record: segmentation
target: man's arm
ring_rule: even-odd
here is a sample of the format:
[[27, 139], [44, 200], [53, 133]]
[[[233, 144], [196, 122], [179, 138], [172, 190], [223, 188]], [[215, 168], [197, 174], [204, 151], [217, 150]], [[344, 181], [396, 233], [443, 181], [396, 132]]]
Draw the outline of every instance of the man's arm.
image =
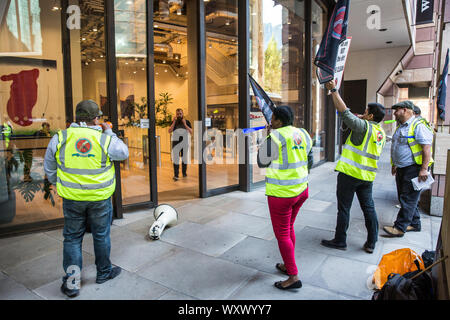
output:
[[421, 145], [422, 147], [422, 163], [418, 178], [419, 181], [425, 181], [427, 180], [428, 172], [428, 167], [431, 157], [431, 145]]
[[414, 133], [416, 141], [421, 145], [422, 149], [422, 163], [418, 178], [419, 181], [426, 181], [428, 173], [428, 166], [431, 159], [431, 147], [433, 140], [434, 134], [422, 123], [417, 125]]
[[126, 144], [109, 128], [107, 128], [104, 132], [104, 134], [111, 136], [111, 140], [107, 151], [108, 153], [109, 158], [113, 161], [120, 161], [125, 160], [128, 158], [129, 154], [128, 148]]
[[169, 128], [168, 132], [171, 133], [173, 132], [174, 128], [177, 118], [175, 117], [170, 127]]
[[58, 136], [59, 135], [55, 134], [50, 141], [47, 148], [44, 158], [44, 171], [46, 175], [49, 182], [55, 185], [57, 180], [57, 162], [55, 157], [56, 149], [57, 151], [58, 140]]
[[182, 122], [185, 128], [189, 133], [190, 134], [192, 135], [193, 134], [193, 130], [191, 129], [191, 125], [189, 121], [187, 119], [186, 121], [184, 117], [182, 120]]

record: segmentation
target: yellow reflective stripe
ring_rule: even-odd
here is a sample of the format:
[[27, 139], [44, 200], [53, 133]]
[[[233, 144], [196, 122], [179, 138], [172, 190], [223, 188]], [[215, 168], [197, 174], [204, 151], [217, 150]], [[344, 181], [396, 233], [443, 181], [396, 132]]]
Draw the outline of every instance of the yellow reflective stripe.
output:
[[265, 180], [266, 184], [267, 183], [284, 186], [298, 185], [303, 183], [308, 182], [308, 177], [298, 178], [300, 179], [283, 180], [266, 177]]
[[358, 149], [350, 145], [345, 144], [342, 148], [356, 153], [359, 155], [376, 160], [379, 160], [379, 156], [375, 155], [369, 153]]
[[283, 164], [275, 163], [272, 162], [269, 167], [272, 169], [284, 170], [289, 169], [295, 169], [300, 168], [304, 166], [307, 166], [307, 161], [299, 161], [301, 162], [292, 163], [288, 163], [287, 166]]
[[108, 187], [114, 184], [115, 178], [116, 177], [114, 177], [108, 181], [102, 183], [94, 184], [85, 184], [70, 182], [61, 180], [58, 176], [57, 178], [57, 183], [61, 184], [64, 187], [75, 189], [88, 190], [92, 190], [103, 189]]
[[377, 172], [377, 168], [375, 168], [363, 165], [356, 162], [352, 160], [346, 158], [342, 156], [341, 156], [339, 160], [347, 164], [351, 165], [360, 169], [373, 172]]

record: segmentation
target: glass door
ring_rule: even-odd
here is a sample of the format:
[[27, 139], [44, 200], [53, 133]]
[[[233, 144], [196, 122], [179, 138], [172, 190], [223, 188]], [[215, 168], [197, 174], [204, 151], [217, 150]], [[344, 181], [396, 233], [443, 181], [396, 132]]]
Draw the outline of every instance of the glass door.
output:
[[150, 157], [150, 125], [149, 114], [147, 73], [147, 62], [146, 1], [140, 0], [114, 0], [114, 12], [117, 90], [117, 105], [118, 129], [129, 150], [129, 158], [121, 163], [120, 168], [122, 200], [122, 205], [127, 206], [142, 203], [147, 203], [151, 201], [151, 189], [150, 168], [153, 161], [159, 161]]
[[205, 111], [206, 147], [203, 160], [206, 164], [206, 185], [208, 191], [239, 184], [239, 170], [237, 146], [237, 139], [234, 134], [238, 128], [239, 119], [238, 106], [238, 18], [237, 10], [238, 0], [215, 0], [205, 2], [206, 57], [206, 106]]

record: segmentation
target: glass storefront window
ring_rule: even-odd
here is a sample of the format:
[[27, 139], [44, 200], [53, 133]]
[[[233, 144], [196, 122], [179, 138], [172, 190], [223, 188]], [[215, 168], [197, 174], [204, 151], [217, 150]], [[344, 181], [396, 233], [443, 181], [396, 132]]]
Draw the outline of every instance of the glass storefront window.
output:
[[[250, 74], [259, 83], [276, 105], [288, 105], [293, 109], [295, 116], [294, 125], [298, 127], [304, 127], [305, 95], [305, 25], [304, 2], [294, 1], [286, 1], [281, 4], [277, 1], [269, 0], [250, 0], [250, 54], [249, 58], [250, 68]], [[251, 127], [266, 126], [266, 122], [256, 103], [256, 99], [252, 95], [250, 121]], [[250, 157], [252, 165], [252, 183], [263, 181], [265, 176], [265, 169], [261, 169], [255, 164], [257, 152], [255, 146], [251, 151]], [[253, 133], [253, 147], [267, 136], [266, 130], [260, 130]]]
[[205, 2], [206, 55], [206, 129], [208, 133], [208, 139], [205, 153], [207, 189], [210, 190], [228, 186], [237, 185], [239, 182], [237, 145], [236, 144], [237, 138], [229, 134], [227, 139], [227, 130], [235, 132], [238, 127], [239, 118], [238, 107], [238, 27], [237, 0], [216, 0]]
[[312, 72], [312, 109], [311, 113], [312, 117], [312, 127], [310, 131], [311, 138], [313, 139], [313, 158], [315, 163], [325, 159], [326, 155], [325, 151], [327, 134], [326, 131], [326, 90], [324, 86], [319, 84], [316, 71], [317, 67], [313, 63], [317, 52], [319, 49], [322, 38], [327, 25], [327, 12], [326, 8], [316, 1], [312, 1], [312, 59], [311, 63], [313, 67]]
[[22, 0], [18, 1], [8, 1], [0, 6], [5, 9], [0, 16], [0, 188], [0, 229], [26, 224], [59, 219], [62, 218], [62, 199], [57, 196], [55, 186], [51, 185], [46, 178], [43, 166], [45, 151], [52, 136], [59, 130], [65, 128], [66, 122], [64, 92], [64, 78], [61, 39], [61, 13], [58, 7], [54, 8], [55, 4], [59, 6], [58, 1]]
[[150, 201], [151, 197], [150, 191], [149, 170], [150, 165], [148, 132], [149, 124], [147, 97], [147, 56], [146, 33], [146, 7], [144, 1], [131, 0], [114, 0], [115, 35], [118, 97], [117, 98], [117, 108], [119, 132], [123, 133], [123, 139], [129, 150], [129, 158], [121, 163], [122, 204], [125, 205]]

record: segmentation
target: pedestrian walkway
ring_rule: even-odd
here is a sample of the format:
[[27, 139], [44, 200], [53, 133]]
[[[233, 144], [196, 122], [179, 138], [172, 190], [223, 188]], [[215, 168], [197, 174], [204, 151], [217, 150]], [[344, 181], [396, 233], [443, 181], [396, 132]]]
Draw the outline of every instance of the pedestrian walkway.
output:
[[[263, 188], [248, 193], [236, 192], [204, 199], [198, 199], [171, 203], [179, 212], [179, 220], [177, 225], [164, 231], [161, 240], [153, 241], [146, 235], [153, 222], [152, 210], [145, 210], [125, 215], [124, 219], [114, 221], [111, 232], [112, 244], [111, 261], [124, 269], [117, 278], [100, 285], [95, 283], [96, 268], [91, 234], [86, 234], [83, 248], [82, 293], [75, 299], [184, 299], [277, 299], [322, 300], [370, 299], [373, 292], [367, 287], [367, 279], [384, 254], [400, 248], [410, 248], [420, 254], [424, 251], [435, 249], [442, 218], [422, 214], [422, 232], [407, 233], [403, 238], [384, 238], [383, 225], [392, 224], [398, 211], [394, 178], [390, 175], [389, 152], [390, 145], [386, 145], [380, 161], [380, 169], [374, 184], [374, 198], [380, 226], [379, 239], [373, 255], [361, 250], [366, 238], [364, 219], [356, 197], [353, 204], [346, 252], [320, 246], [321, 239], [332, 239], [336, 222], [336, 176], [334, 163], [327, 163], [311, 170], [310, 178], [310, 197], [303, 206], [295, 223], [296, 237], [296, 259], [303, 287], [296, 291], [282, 291], [273, 286], [273, 282], [287, 278], [275, 269], [275, 264], [282, 261], [274, 236]], [[61, 291], [63, 237], [60, 229], [0, 240], [0, 299], [66, 299]]]

